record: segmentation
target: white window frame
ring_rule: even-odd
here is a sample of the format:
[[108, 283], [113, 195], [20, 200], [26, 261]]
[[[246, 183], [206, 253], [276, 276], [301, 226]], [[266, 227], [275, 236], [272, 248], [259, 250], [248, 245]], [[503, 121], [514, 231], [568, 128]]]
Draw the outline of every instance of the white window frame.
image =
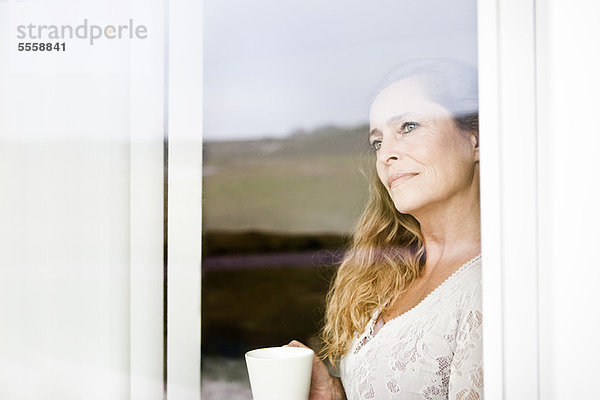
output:
[[[484, 368], [486, 399], [539, 398], [538, 308], [538, 212], [537, 201], [538, 183], [536, 91], [535, 0], [486, 0], [478, 2], [481, 156], [482, 249], [483, 256]], [[171, 0], [169, 8], [169, 102], [172, 106], [169, 112], [169, 188], [168, 393], [175, 398], [200, 398], [200, 294], [201, 146], [197, 147], [196, 161], [193, 166], [186, 143], [191, 131], [198, 132], [198, 139], [201, 144], [202, 112], [202, 51], [201, 4], [190, 0]], [[190, 200], [199, 206], [195, 209], [189, 208]], [[197, 187], [189, 188], [191, 181], [199, 182]], [[190, 227], [196, 234], [189, 237]]]
[[201, 270], [202, 136], [202, 44], [203, 40], [202, 25], [203, 15], [201, 2], [192, 0], [167, 0], [168, 38], [168, 141], [169, 145], [168, 180], [168, 284], [167, 395], [169, 399], [200, 399], [200, 321]]
[[536, 51], [535, 0], [486, 0], [478, 2], [478, 37], [480, 96], [481, 192], [483, 271], [484, 365], [485, 399], [539, 399], [538, 302], [538, 173], [537, 146]]

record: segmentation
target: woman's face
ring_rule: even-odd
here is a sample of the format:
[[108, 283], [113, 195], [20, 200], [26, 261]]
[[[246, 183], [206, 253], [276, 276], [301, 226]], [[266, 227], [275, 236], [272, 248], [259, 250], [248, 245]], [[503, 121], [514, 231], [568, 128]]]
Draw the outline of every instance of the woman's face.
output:
[[369, 140], [376, 154], [376, 167], [379, 178], [388, 191], [398, 211], [407, 214], [417, 214], [443, 206], [465, 194], [477, 183], [475, 173], [479, 155], [476, 135], [463, 133], [456, 126], [449, 111], [428, 99], [416, 78], [410, 78], [395, 82], [383, 90], [374, 101], [370, 113], [370, 129]]

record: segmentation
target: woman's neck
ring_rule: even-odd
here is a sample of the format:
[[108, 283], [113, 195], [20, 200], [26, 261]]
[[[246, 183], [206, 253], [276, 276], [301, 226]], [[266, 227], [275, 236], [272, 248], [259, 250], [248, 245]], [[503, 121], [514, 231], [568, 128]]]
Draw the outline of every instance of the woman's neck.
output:
[[473, 190], [461, 196], [457, 196], [443, 204], [414, 216], [419, 222], [424, 240], [427, 257], [424, 273], [426, 275], [432, 272], [439, 267], [446, 267], [454, 265], [460, 265], [479, 254], [481, 250], [480, 243], [480, 221], [479, 190]]

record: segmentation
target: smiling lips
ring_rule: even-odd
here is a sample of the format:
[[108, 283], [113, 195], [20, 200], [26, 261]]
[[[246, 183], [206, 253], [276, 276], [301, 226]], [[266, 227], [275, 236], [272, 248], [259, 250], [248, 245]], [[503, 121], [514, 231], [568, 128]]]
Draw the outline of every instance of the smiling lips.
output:
[[403, 173], [398, 173], [391, 175], [388, 179], [388, 186], [390, 189], [401, 184], [418, 175], [418, 173], [408, 172], [401, 172]]

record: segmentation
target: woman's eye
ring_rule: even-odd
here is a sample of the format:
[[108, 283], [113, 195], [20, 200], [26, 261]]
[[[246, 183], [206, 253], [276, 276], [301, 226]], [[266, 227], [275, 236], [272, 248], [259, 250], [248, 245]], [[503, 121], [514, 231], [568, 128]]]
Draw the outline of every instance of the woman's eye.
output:
[[371, 147], [376, 151], [380, 149], [381, 147], [382, 141], [380, 140], [375, 140], [371, 142]]
[[403, 124], [401, 128], [403, 134], [404, 133], [409, 133], [416, 129], [419, 125], [418, 123], [412, 122], [407, 122]]

